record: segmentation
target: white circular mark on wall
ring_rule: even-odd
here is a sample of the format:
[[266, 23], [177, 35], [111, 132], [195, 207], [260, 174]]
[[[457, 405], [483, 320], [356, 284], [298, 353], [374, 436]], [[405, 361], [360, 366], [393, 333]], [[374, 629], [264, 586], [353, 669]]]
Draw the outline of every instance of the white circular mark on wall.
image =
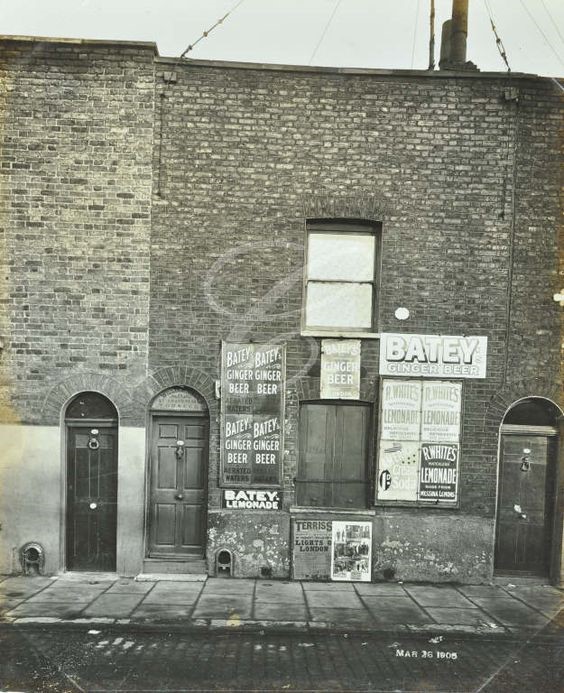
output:
[[395, 311], [395, 315], [396, 319], [401, 320], [405, 320], [409, 318], [410, 314], [409, 310], [407, 308], [403, 307], [398, 307]]

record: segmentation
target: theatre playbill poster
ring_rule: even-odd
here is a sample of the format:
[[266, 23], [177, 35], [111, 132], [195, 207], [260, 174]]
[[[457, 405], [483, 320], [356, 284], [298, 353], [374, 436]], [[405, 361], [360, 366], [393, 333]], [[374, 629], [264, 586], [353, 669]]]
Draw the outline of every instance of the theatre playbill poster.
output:
[[371, 574], [372, 524], [369, 522], [333, 521], [332, 530], [331, 579], [335, 581], [352, 581], [371, 582]]

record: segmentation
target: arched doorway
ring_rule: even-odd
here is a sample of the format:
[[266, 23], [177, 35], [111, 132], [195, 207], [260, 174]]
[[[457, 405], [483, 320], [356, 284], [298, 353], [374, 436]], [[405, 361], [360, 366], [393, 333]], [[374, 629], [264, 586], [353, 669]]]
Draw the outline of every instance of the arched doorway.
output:
[[557, 485], [556, 480], [558, 431], [556, 423], [561, 411], [551, 402], [542, 398], [530, 397], [517, 402], [506, 413], [500, 430], [500, 463], [496, 531], [495, 560], [495, 570], [497, 574], [535, 575], [545, 577], [550, 575], [553, 544], [555, 536], [554, 520], [556, 508]]
[[148, 558], [164, 561], [187, 561], [204, 558], [206, 527], [209, 413], [204, 399], [195, 391], [182, 387], [172, 387], [159, 394], [151, 405], [151, 438], [150, 443], [148, 529], [147, 534]]
[[118, 415], [114, 406], [106, 397], [94, 392], [85, 392], [78, 395], [68, 404], [65, 414], [67, 469], [66, 478], [66, 569], [81, 571], [116, 571], [118, 432]]

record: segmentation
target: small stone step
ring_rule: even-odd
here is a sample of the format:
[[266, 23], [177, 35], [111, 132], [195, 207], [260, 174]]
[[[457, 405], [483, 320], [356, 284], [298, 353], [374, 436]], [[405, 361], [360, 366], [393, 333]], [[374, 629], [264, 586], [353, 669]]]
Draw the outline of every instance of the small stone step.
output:
[[170, 573], [166, 574], [160, 573], [142, 573], [135, 577], [135, 582], [205, 582], [207, 579], [207, 574]]

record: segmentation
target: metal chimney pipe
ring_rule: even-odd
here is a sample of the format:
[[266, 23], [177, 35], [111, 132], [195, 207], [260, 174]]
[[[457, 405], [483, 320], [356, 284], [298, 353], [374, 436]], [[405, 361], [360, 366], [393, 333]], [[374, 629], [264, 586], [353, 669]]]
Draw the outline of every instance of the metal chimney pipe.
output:
[[466, 63], [467, 38], [468, 30], [468, 0], [453, 0], [452, 13], [452, 20], [450, 42], [450, 62], [459, 65]]
[[443, 69], [450, 67], [451, 28], [452, 20], [449, 19], [444, 22], [442, 26], [439, 68]]

